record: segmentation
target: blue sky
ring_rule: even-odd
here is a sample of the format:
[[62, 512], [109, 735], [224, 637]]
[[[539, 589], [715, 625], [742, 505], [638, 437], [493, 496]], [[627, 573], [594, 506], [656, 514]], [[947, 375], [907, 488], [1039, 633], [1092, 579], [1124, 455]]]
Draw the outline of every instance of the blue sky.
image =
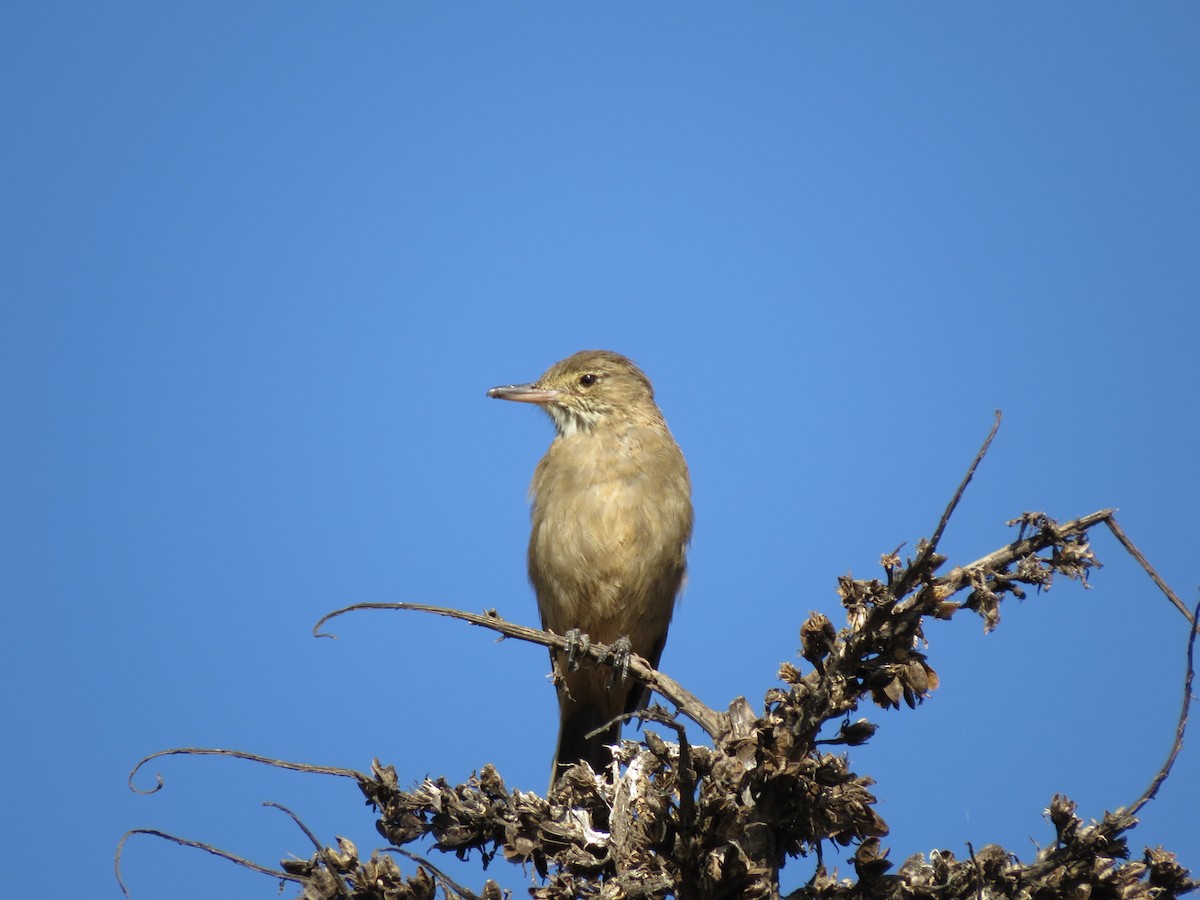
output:
[[[159, 827], [270, 863], [310, 848], [268, 799], [291, 806], [323, 840], [344, 833], [367, 850], [380, 842], [354, 787], [219, 759], [161, 761], [165, 791], [139, 798], [123, 782], [142, 755], [178, 745], [230, 747], [287, 759], [365, 769], [377, 755], [409, 781], [440, 774], [455, 782], [493, 761], [513, 787], [543, 789], [557, 725], [544, 652], [420, 614], [370, 613], [337, 622], [338, 642], [313, 640], [308, 629], [324, 612], [355, 601], [427, 601], [537, 621], [524, 570], [528, 480], [553, 431], [544, 415], [484, 398], [490, 385], [529, 379], [578, 348], [615, 348], [643, 364], [692, 469], [697, 519], [688, 586], [662, 666], [716, 707], [742, 694], [759, 703], [812, 608], [841, 621], [836, 576], [873, 576], [880, 553], [928, 534], [1000, 407], [1006, 420], [942, 545], [964, 563], [1010, 540], [1004, 521], [1033, 508], [1064, 520], [1108, 506], [1183, 597], [1195, 599], [1196, 346], [1200, 325], [1200, 10], [1194, 4], [732, 4], [90, 3], [7, 4], [0, 14], [2, 296], [4, 607], [5, 843], [24, 848], [13, 895], [44, 893], [44, 873], [69, 853], [71, 893], [116, 897], [110, 855], [127, 827]], [[1090, 818], [1137, 798], [1167, 754], [1180, 700], [1186, 624], [1103, 530], [1092, 590], [1065, 583], [1004, 610], [994, 635], [969, 616], [927, 628], [941, 689], [917, 712], [861, 711], [884, 727], [851, 763], [873, 777], [897, 863], [913, 852], [998, 842], [1027, 858], [1053, 834], [1039, 812], [1062, 791]], [[139, 897], [273, 896], [274, 883], [193, 852], [141, 838], [128, 849], [127, 878]], [[1134, 849], [1163, 844], [1200, 869], [1195, 813], [1200, 767], [1193, 741], [1132, 839]], [[521, 874], [492, 868], [520, 891]]]

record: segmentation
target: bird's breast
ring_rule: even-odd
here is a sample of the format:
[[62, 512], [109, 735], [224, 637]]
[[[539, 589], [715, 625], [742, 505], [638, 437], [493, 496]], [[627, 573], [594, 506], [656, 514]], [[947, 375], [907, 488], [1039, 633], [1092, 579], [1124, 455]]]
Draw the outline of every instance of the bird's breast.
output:
[[679, 449], [664, 428], [663, 433], [564, 436], [557, 439], [539, 465], [534, 477], [529, 569], [545, 625], [560, 633], [571, 627], [581, 628], [598, 640], [607, 641], [631, 632], [631, 624], [646, 616], [668, 619], [683, 577], [685, 546], [690, 536], [692, 516], [687, 468]]

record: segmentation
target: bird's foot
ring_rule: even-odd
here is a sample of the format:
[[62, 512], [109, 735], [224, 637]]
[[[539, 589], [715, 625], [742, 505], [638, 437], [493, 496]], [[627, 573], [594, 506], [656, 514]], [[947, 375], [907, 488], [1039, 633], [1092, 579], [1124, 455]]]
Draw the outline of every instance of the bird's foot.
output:
[[590, 637], [576, 628], [570, 628], [564, 635], [567, 645], [566, 649], [567, 657], [567, 672], [577, 671], [581, 659], [585, 658], [590, 645]]
[[624, 681], [628, 676], [632, 647], [629, 637], [623, 636], [613, 642], [610, 646], [611, 655], [610, 660], [613, 671], [613, 677], [610, 688], [616, 684]]

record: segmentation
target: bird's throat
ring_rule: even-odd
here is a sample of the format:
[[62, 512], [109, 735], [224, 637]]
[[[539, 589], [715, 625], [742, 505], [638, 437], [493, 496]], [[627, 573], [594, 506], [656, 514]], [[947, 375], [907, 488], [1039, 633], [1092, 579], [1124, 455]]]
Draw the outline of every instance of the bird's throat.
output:
[[545, 407], [555, 425], [559, 437], [570, 437], [582, 433], [591, 433], [603, 417], [601, 413], [592, 409], [581, 407], [569, 407], [561, 405], [547, 405]]

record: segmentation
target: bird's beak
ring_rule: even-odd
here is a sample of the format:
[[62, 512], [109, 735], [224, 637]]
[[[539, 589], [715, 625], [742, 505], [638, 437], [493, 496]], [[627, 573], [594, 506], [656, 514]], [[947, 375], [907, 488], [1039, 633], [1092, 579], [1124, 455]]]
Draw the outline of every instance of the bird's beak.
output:
[[493, 387], [487, 391], [487, 396], [492, 398], [540, 404], [548, 403], [557, 399], [560, 392], [556, 390], [542, 388], [533, 383], [508, 385]]

